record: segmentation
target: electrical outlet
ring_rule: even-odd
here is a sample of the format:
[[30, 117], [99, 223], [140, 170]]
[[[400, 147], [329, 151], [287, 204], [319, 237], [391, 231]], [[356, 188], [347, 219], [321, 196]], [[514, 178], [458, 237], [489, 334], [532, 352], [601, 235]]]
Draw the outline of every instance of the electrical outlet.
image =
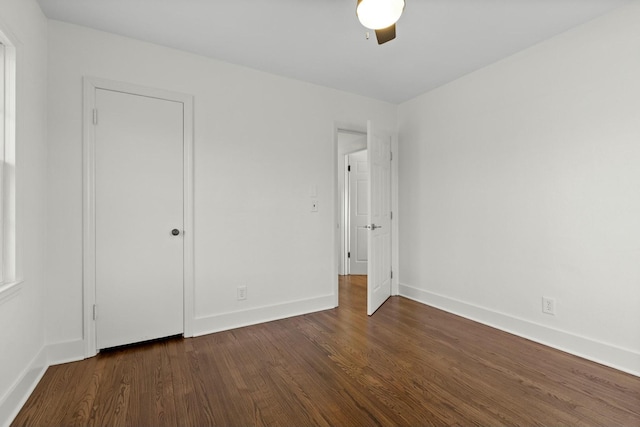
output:
[[556, 303], [555, 299], [546, 297], [542, 297], [542, 312], [547, 314], [554, 315], [555, 315], [555, 307]]
[[237, 289], [237, 300], [246, 300], [247, 296], [247, 287], [245, 286], [239, 286]]

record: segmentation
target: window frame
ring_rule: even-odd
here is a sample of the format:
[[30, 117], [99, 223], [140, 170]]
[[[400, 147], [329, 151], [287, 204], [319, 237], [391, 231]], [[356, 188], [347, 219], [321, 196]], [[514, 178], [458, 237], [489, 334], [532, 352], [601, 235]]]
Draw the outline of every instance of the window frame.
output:
[[0, 172], [0, 257], [1, 261], [0, 282], [0, 302], [18, 290], [22, 282], [19, 278], [17, 258], [16, 190], [16, 46], [4, 31], [0, 30], [0, 66], [2, 70], [0, 74], [0, 84], [2, 88], [0, 92], [0, 102], [2, 106], [0, 113]]

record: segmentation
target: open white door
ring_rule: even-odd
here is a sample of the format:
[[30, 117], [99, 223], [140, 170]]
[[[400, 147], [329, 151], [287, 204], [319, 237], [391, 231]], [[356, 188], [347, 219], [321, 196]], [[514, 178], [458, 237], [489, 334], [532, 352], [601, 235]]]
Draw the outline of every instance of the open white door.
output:
[[368, 255], [369, 253], [367, 289], [368, 298], [367, 303], [367, 314], [371, 315], [391, 296], [391, 178], [391, 141], [390, 136], [375, 130], [373, 122], [368, 120], [367, 129], [367, 137], [369, 173], [369, 209], [370, 219], [369, 224]]

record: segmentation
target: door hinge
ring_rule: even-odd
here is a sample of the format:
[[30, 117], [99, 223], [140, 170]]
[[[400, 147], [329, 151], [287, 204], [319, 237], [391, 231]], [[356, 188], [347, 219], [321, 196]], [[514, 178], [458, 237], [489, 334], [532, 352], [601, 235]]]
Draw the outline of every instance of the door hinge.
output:
[[97, 306], [95, 303], [93, 306], [93, 320], [96, 320], [97, 318]]
[[394, 153], [390, 152], [390, 159], [392, 162], [393, 158], [393, 154]]
[[348, 258], [350, 258], [350, 252], [348, 252]]
[[96, 125], [98, 124], [98, 113], [97, 109], [94, 108], [93, 111], [93, 124]]
[[348, 172], [352, 171], [351, 170], [351, 165], [348, 165]]
[[391, 271], [390, 274], [390, 278], [393, 279], [393, 271]]
[[390, 215], [390, 219], [393, 220], [393, 213], [391, 210]]

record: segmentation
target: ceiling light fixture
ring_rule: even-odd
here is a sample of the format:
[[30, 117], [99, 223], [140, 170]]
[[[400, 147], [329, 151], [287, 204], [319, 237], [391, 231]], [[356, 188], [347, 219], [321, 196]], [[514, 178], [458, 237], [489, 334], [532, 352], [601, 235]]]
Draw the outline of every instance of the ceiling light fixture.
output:
[[357, 3], [356, 13], [362, 25], [370, 29], [377, 30], [384, 29], [393, 25], [398, 21], [405, 7], [405, 0], [358, 0]]

